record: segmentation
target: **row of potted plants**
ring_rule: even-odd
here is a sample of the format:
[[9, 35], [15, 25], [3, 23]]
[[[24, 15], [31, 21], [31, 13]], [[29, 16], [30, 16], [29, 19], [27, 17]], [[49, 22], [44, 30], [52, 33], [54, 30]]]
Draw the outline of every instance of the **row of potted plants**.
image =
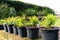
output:
[[[58, 27], [54, 27], [54, 25], [56, 21], [56, 16], [54, 15], [46, 15], [48, 16], [44, 17], [44, 20], [40, 21], [42, 20], [37, 20], [39, 19], [35, 16], [29, 17], [28, 21], [27, 19], [26, 21], [25, 16], [21, 17], [16, 17], [6, 18], [0, 22], [0, 23], [4, 25], [4, 29], [6, 32], [13, 33], [17, 35], [20, 35], [22, 37], [28, 37], [30, 39], [38, 39], [39, 37], [39, 28], [41, 32], [42, 33], [40, 33], [43, 40], [58, 40], [58, 31], [59, 31]], [[38, 26], [38, 24], [39, 24], [39, 25]]]

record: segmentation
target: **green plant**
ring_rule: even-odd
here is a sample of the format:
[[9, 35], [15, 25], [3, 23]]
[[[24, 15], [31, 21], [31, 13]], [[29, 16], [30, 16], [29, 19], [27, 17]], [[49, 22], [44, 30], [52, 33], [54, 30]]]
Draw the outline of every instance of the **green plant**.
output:
[[8, 7], [8, 11], [9, 15], [8, 17], [17, 16], [16, 10], [12, 7]]
[[25, 23], [26, 19], [25, 20], [25, 16], [24, 14], [21, 18], [23, 25]]
[[0, 4], [0, 19], [8, 18], [9, 17], [16, 16], [17, 14], [16, 15], [16, 10], [12, 7], [8, 7], [8, 5], [6, 4]]
[[18, 16], [22, 16], [23, 14], [24, 13], [20, 10], [18, 10], [17, 15]]
[[31, 9], [26, 9], [25, 14], [27, 16], [32, 16], [37, 15], [37, 10]]
[[6, 25], [6, 20], [2, 19], [0, 20], [0, 24], [4, 25], [5, 23]]
[[55, 20], [56, 22], [56, 17], [53, 15], [47, 15], [43, 21], [41, 22], [40, 23], [41, 26], [45, 26], [46, 28], [50, 29], [53, 24], [54, 26]]
[[6, 4], [0, 4], [0, 19], [7, 17], [8, 13], [8, 5]]
[[13, 17], [8, 18], [6, 19], [6, 23], [9, 25], [14, 24], [15, 18]]
[[19, 27], [22, 27], [23, 25], [21, 18], [20, 18], [16, 20], [17, 24], [15, 24]]
[[47, 7], [43, 7], [42, 10], [42, 15], [44, 16], [48, 16], [46, 15], [51, 14], [55, 15], [55, 11], [54, 10]]
[[25, 27], [29, 27], [32, 26], [32, 23], [28, 21], [27, 21], [24, 23]]
[[33, 16], [29, 18], [30, 22], [30, 23], [32, 26], [33, 27], [37, 27], [37, 25], [39, 22], [38, 18], [35, 16]]
[[19, 26], [17, 27], [21, 27], [24, 26], [25, 20], [25, 16], [17, 18], [16, 18], [14, 22], [14, 25]]
[[54, 24], [53, 26], [60, 26], [60, 19], [57, 19]]

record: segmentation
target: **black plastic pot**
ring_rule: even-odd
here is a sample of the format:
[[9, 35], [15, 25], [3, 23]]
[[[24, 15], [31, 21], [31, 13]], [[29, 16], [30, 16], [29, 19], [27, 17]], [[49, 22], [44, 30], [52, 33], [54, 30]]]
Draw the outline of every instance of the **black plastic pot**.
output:
[[0, 30], [4, 30], [4, 29], [3, 25], [0, 25]]
[[17, 27], [18, 29], [18, 33], [20, 36], [21, 37], [27, 37], [27, 34], [26, 27]]
[[54, 28], [50, 30], [46, 29], [47, 30], [43, 29], [42, 31], [42, 35], [41, 33], [42, 37], [42, 40], [58, 40], [58, 35], [59, 29]]
[[30, 39], [38, 39], [39, 37], [39, 28], [35, 28], [27, 27], [27, 37]]
[[8, 28], [6, 24], [4, 25], [2, 26], [4, 26], [4, 30], [7, 32], [8, 32]]
[[10, 33], [14, 33], [13, 30], [13, 26], [15, 25], [8, 25], [8, 32]]
[[13, 26], [13, 30], [15, 35], [18, 35], [18, 31], [17, 27]]

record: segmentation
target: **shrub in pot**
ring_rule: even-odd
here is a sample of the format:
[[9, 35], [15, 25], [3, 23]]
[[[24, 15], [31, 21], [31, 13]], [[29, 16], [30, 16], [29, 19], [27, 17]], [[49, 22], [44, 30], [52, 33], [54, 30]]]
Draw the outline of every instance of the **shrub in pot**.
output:
[[15, 35], [18, 35], [18, 30], [16, 25], [13, 26], [13, 31]]
[[25, 20], [25, 16], [23, 17], [22, 17], [16, 20], [16, 23], [18, 31], [19, 36], [23, 37], [27, 37], [27, 33], [26, 28], [24, 25]]
[[5, 20], [1, 19], [0, 22], [0, 30], [4, 30], [3, 24], [5, 23]]
[[19, 17], [15, 17], [15, 20], [13, 21], [14, 27], [13, 25], [13, 30], [15, 35], [18, 35], [17, 23], [17, 19], [21, 18]]
[[41, 22], [40, 23], [41, 26], [44, 26], [44, 28], [41, 28], [42, 34], [41, 33], [42, 37], [42, 40], [58, 40], [58, 33], [59, 29], [56, 27], [52, 27], [52, 24], [53, 26], [56, 20], [56, 17], [53, 15], [47, 15], [43, 21]]
[[38, 39], [39, 35], [38, 37], [39, 33], [39, 27], [38, 29], [37, 25], [39, 22], [38, 23], [38, 18], [35, 16], [28, 18], [30, 19], [28, 23], [26, 23], [27, 28], [26, 26], [27, 30], [27, 37], [30, 39]]
[[1, 19], [0, 21], [0, 25], [1, 23], [3, 27], [1, 28], [4, 29], [7, 33], [8, 31], [8, 29], [6, 24], [6, 20], [5, 19]]
[[8, 30], [9, 33], [14, 33], [13, 30], [13, 25], [14, 27], [13, 21], [16, 19], [12, 17], [13, 18], [7, 18], [7, 22]]

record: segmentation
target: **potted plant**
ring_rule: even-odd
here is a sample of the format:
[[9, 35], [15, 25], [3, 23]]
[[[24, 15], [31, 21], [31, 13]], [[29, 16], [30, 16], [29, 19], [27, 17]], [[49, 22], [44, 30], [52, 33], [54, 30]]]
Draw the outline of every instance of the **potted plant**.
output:
[[14, 33], [13, 30], [13, 25], [14, 27], [13, 21], [15, 20], [13, 16], [12, 18], [7, 18], [7, 22], [8, 32], [10, 33]]
[[38, 29], [37, 25], [39, 22], [37, 17], [35, 16], [29, 18], [29, 22], [26, 23], [27, 28], [26, 26], [27, 30], [27, 37], [30, 39], [38, 39], [39, 35], [38, 37], [39, 33], [39, 27]]
[[23, 37], [27, 37], [27, 33], [26, 28], [24, 25], [25, 20], [25, 16], [23, 17], [22, 17], [16, 20], [18, 22], [16, 23], [17, 27], [19, 36]]
[[5, 20], [1, 19], [0, 22], [0, 30], [4, 30], [3, 24], [5, 23]]
[[15, 17], [15, 20], [13, 21], [14, 27], [13, 25], [13, 30], [15, 35], [18, 35], [17, 23], [17, 19], [21, 18], [19, 17]]
[[55, 15], [47, 15], [43, 21], [41, 23], [40, 21], [40, 26], [44, 26], [44, 28], [41, 28], [41, 31], [42, 35], [41, 33], [42, 37], [42, 40], [58, 40], [58, 33], [59, 29], [51, 25], [55, 25], [54, 24], [56, 20], [56, 19]]
[[6, 20], [5, 19], [1, 19], [0, 22], [2, 30], [3, 28], [7, 33], [8, 31], [8, 29], [6, 24]]

